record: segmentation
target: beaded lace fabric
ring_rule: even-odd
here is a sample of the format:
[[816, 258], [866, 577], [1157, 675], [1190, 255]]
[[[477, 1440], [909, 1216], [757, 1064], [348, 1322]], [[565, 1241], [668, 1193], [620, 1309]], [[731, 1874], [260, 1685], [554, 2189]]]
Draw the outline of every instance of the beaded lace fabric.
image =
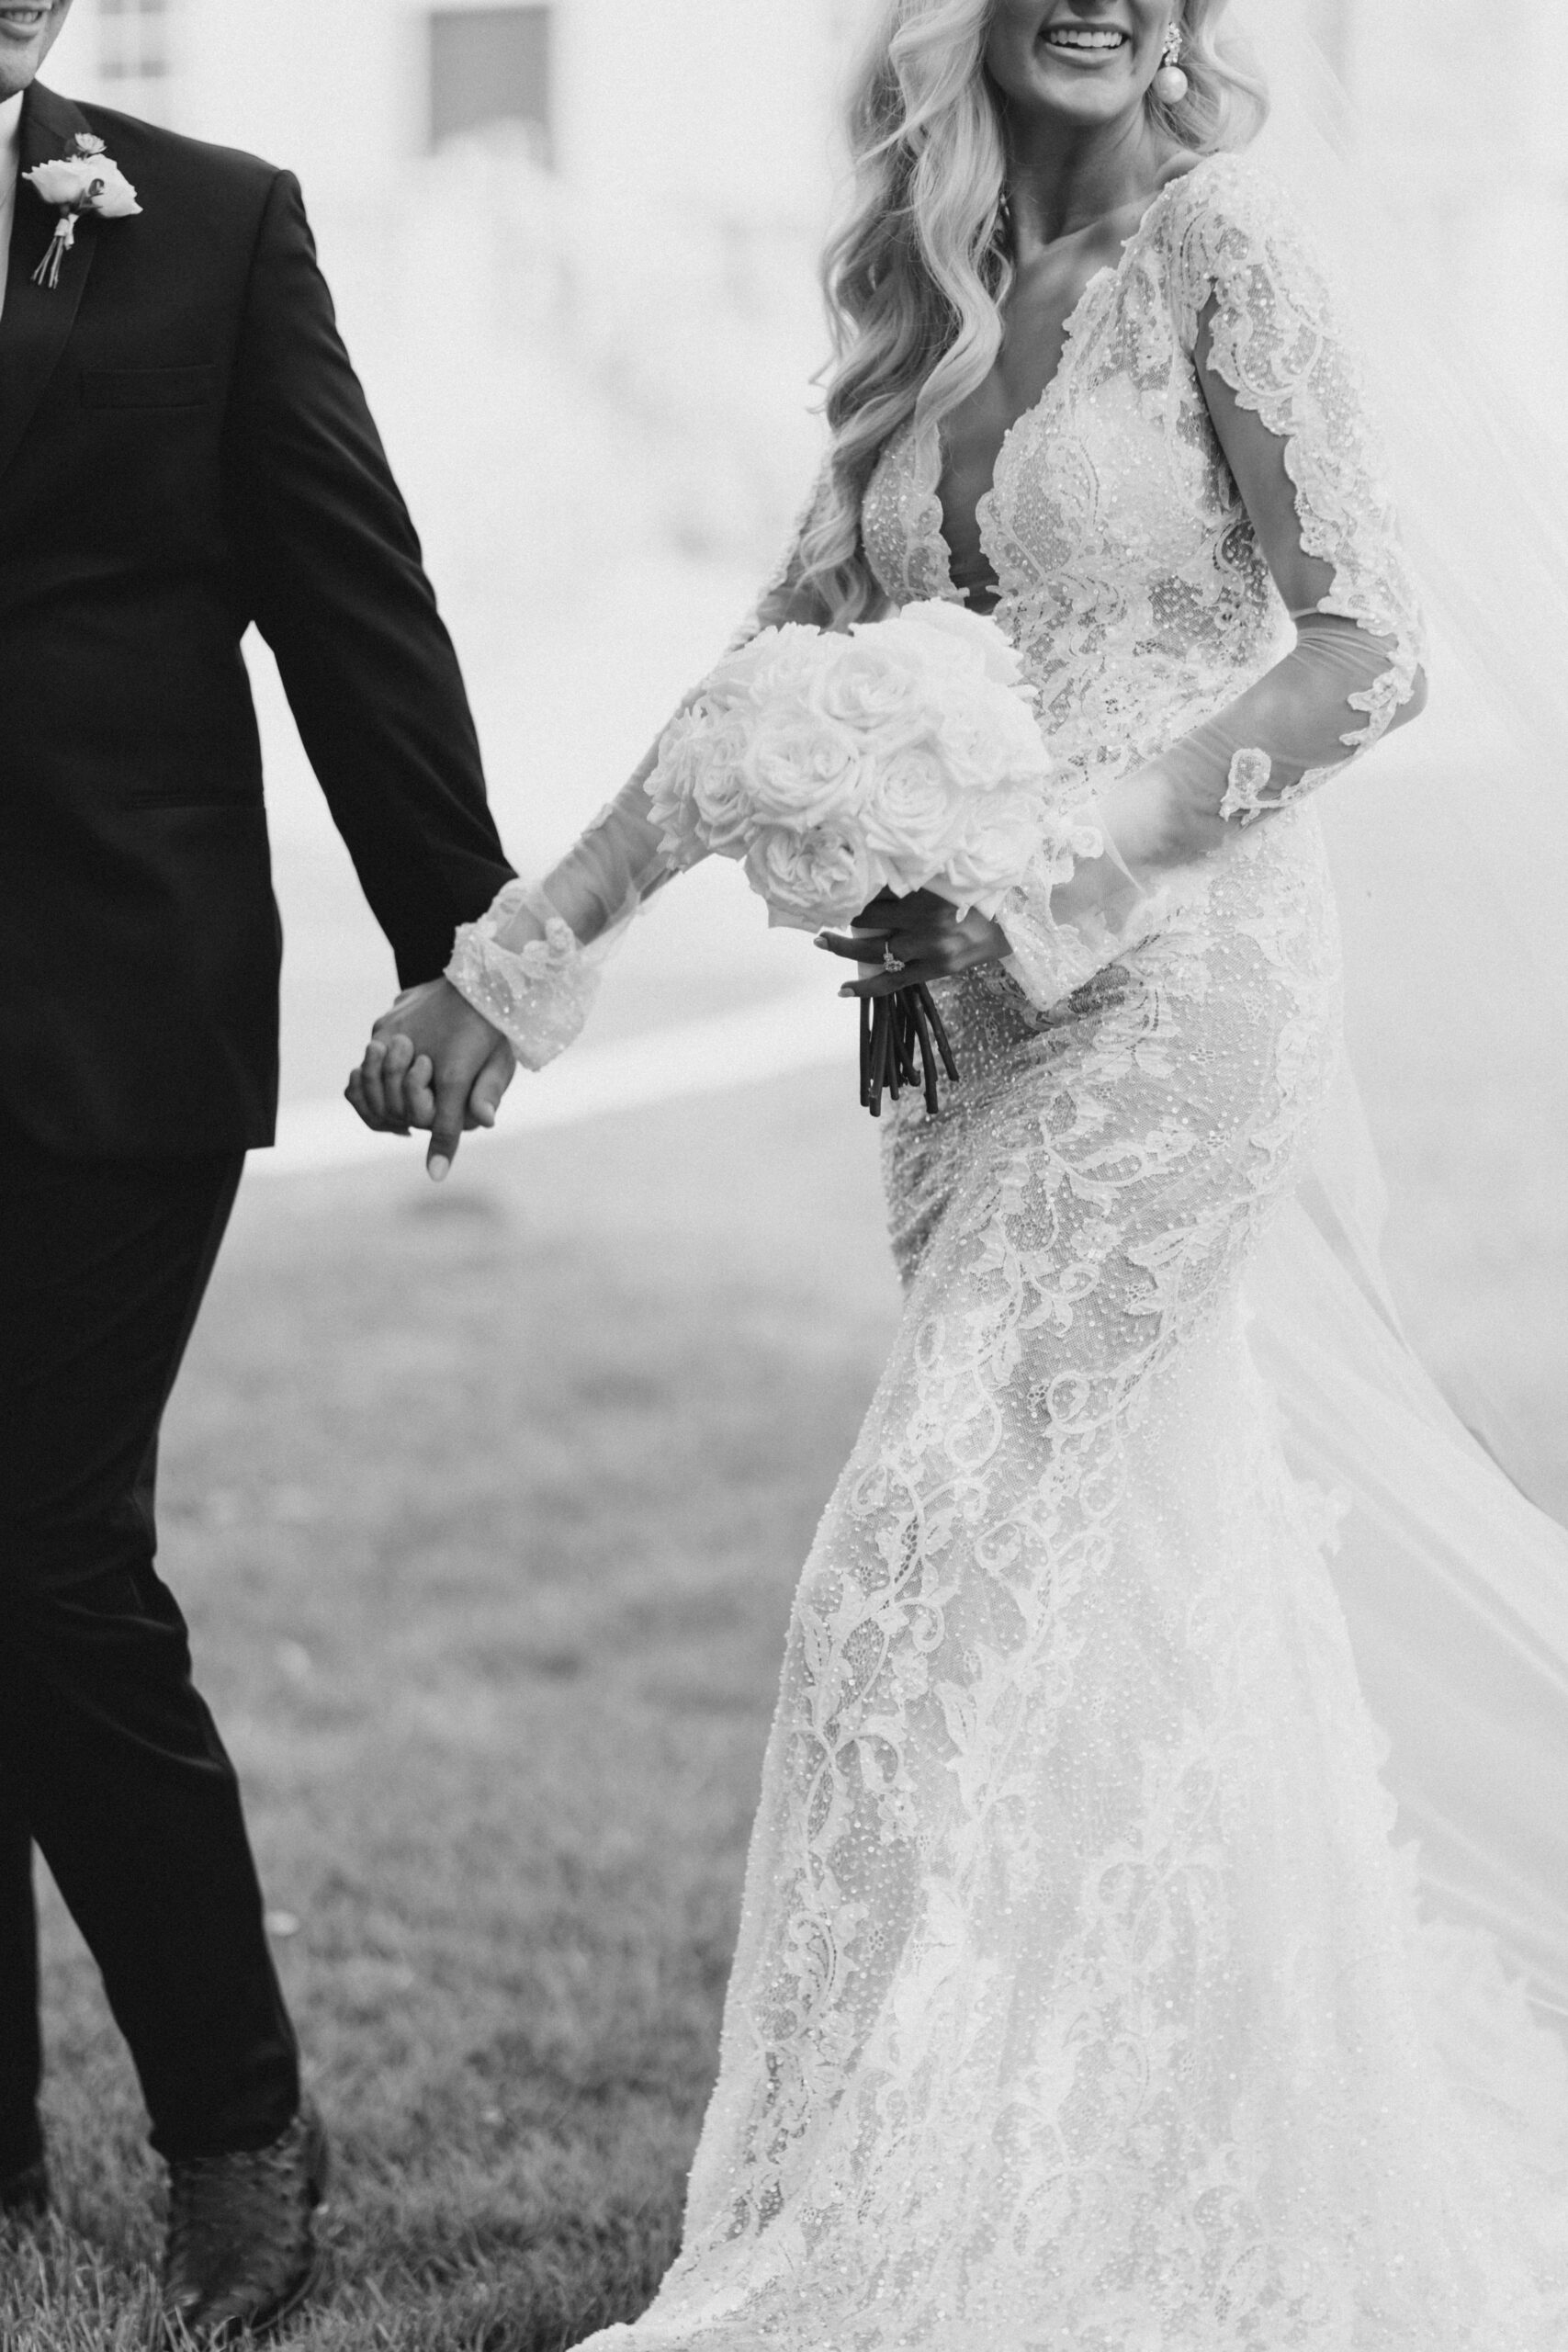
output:
[[[1568, 2344], [1568, 2066], [1479, 1937], [1422, 1922], [1329, 1569], [1334, 1499], [1292, 1480], [1247, 1335], [1247, 1272], [1304, 1170], [1339, 1057], [1338, 943], [1315, 810], [1303, 804], [1236, 831], [1223, 857], [1087, 980], [1030, 990], [1028, 958], [967, 974], [942, 991], [964, 1080], [934, 1119], [906, 1097], [886, 1130], [886, 1197], [908, 1304], [893, 1354], [805, 1566], [766, 1761], [716, 2090], [692, 2177], [683, 2253], [643, 2320], [590, 2341], [660, 2352], [1558, 2352]], [[1200, 312], [1213, 299], [1212, 360], [1245, 406], [1288, 444], [1303, 541], [1335, 570], [1334, 605], [1372, 649], [1322, 759], [1230, 761], [1215, 780], [1236, 815], [1303, 792], [1389, 722], [1419, 662], [1418, 626], [1348, 368], [1266, 181], [1224, 157], [1174, 183], [1082, 302], [1058, 379], [1010, 437], [980, 515], [1008, 628], [1040, 688], [1064, 796], [1077, 801], [1205, 726], [1280, 660], [1291, 631], [1206, 412], [1192, 358]], [[865, 498], [865, 545], [891, 602], [953, 593], [930, 460], [908, 437], [889, 448]]]
[[[536, 1070], [544, 1067], [578, 1036], [596, 992], [599, 956], [584, 950], [570, 925], [539, 890], [515, 878], [504, 886], [479, 922], [458, 927], [446, 976], [472, 1005], [509, 1035], [525, 1067]], [[498, 945], [500, 936], [520, 912], [539, 927], [541, 935], [513, 950]]]

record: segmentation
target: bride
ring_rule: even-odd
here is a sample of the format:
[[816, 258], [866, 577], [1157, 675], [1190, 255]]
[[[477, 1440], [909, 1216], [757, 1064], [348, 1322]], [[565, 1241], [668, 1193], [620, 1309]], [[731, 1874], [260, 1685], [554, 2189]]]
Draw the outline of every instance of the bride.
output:
[[[800, 1582], [753, 1841], [717, 2083], [692, 2174], [683, 2251], [646, 2317], [592, 2341], [674, 2352], [1547, 2352], [1568, 2344], [1568, 2093], [1561, 2051], [1505, 1974], [1495, 1941], [1435, 1917], [1393, 1827], [1382, 1760], [1329, 1565], [1334, 1501], [1292, 1474], [1251, 1313], [1286, 1208], [1310, 1179], [1341, 1055], [1337, 929], [1314, 792], [1422, 708], [1423, 627], [1361, 390], [1329, 292], [1275, 184], [1239, 151], [1262, 118], [1263, 92], [1215, 46], [1224, 0], [887, 0], [852, 105], [857, 201], [828, 264], [840, 340], [824, 476], [753, 628], [789, 619], [836, 628], [932, 597], [995, 612], [1036, 686], [1061, 799], [1089, 813], [1102, 845], [1065, 881], [1026, 880], [994, 923], [927, 898], [881, 901], [829, 949], [857, 963], [862, 993], [923, 978], [936, 989], [964, 1078], [933, 1117], [907, 1094], [885, 1135], [889, 1224], [908, 1295], [898, 1340]], [[643, 790], [654, 754], [538, 891], [515, 883], [459, 940], [448, 978], [537, 1068], [580, 1027], [604, 941], [666, 872]], [[382, 1040], [355, 1083], [377, 1120], [428, 1124], [427, 1069]]]

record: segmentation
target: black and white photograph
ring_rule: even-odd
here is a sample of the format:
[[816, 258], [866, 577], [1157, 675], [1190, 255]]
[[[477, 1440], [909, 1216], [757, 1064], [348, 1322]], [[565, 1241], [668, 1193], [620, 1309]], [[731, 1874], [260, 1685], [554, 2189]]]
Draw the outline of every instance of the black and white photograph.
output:
[[1568, 2352], [1568, 11], [1547, 0], [0, 0], [0, 2352]]

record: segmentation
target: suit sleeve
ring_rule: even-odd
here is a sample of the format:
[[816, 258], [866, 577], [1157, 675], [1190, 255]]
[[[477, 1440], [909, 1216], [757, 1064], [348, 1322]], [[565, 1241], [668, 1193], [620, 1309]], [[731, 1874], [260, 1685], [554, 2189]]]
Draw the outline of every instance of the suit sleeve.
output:
[[392, 945], [403, 985], [438, 975], [450, 956], [455, 928], [480, 913], [511, 875], [487, 803], [476, 733], [454, 650], [439, 616], [415, 535], [336, 325], [296, 180], [283, 173], [274, 181], [258, 234], [241, 331], [227, 458], [239, 556], [249, 575], [254, 615], [276, 660], [300, 735], [373, 910]]

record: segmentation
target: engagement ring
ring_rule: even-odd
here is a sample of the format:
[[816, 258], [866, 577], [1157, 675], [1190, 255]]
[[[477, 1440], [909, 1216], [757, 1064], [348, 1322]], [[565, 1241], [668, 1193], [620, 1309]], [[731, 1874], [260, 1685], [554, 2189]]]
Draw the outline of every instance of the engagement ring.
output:
[[906, 968], [904, 961], [895, 956], [890, 948], [884, 948], [883, 967], [887, 972], [900, 972]]

